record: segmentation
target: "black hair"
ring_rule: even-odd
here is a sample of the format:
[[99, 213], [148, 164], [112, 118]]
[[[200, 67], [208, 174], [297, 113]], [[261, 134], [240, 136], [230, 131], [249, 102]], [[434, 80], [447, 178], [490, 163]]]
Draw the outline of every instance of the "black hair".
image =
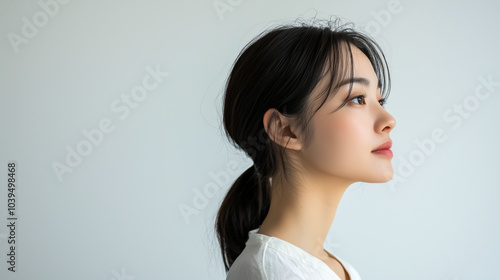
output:
[[[343, 107], [349, 100], [352, 88], [353, 61], [350, 43], [361, 50], [369, 59], [377, 76], [382, 95], [390, 93], [390, 76], [386, 59], [379, 45], [367, 35], [355, 30], [352, 23], [341, 24], [341, 19], [326, 20], [324, 26], [321, 20], [311, 23], [296, 21], [296, 23], [281, 25], [261, 33], [247, 44], [239, 54], [233, 66], [225, 85], [223, 109], [223, 123], [226, 135], [236, 148], [241, 148], [255, 163], [238, 177], [228, 191], [217, 213], [215, 227], [226, 272], [243, 250], [250, 231], [259, 227], [264, 220], [270, 208], [272, 179], [276, 174], [288, 178], [285, 149], [287, 148], [272, 141], [265, 129], [263, 122], [264, 113], [272, 108], [283, 115], [297, 120], [299, 130], [303, 136], [305, 146], [310, 143], [312, 131], [309, 121], [327, 100], [337, 92], [340, 82], [350, 75], [349, 95], [335, 111]], [[310, 94], [324, 76], [329, 79], [328, 85], [318, 97], [325, 97], [318, 108], [314, 109]]]

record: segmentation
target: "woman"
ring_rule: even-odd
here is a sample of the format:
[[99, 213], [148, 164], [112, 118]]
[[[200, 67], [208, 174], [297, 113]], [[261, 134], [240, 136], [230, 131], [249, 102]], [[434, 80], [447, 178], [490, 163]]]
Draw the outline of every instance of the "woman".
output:
[[222, 203], [216, 219], [216, 229], [228, 279], [328, 279], [355, 280], [361, 278], [353, 267], [327, 250], [323, 246], [343, 194], [350, 184], [360, 181], [374, 183], [386, 182], [393, 177], [391, 142], [389, 134], [397, 122], [383, 107], [390, 88], [390, 77], [386, 59], [376, 42], [345, 24], [340, 26], [339, 19], [327, 22], [326, 26], [307, 24], [281, 26], [260, 34], [242, 50], [233, 66], [225, 88], [223, 122], [226, 133], [233, 143], [245, 151], [255, 162], [232, 185]]

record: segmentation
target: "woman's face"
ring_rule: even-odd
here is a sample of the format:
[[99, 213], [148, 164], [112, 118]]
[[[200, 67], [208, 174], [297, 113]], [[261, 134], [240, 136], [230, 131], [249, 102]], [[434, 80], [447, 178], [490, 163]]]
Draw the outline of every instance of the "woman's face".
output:
[[[387, 112], [382, 106], [382, 99], [377, 77], [369, 60], [357, 47], [351, 45], [354, 69], [354, 78], [363, 78], [369, 80], [369, 85], [357, 82], [353, 83], [350, 99], [341, 109], [331, 113], [340, 106], [349, 93], [349, 83], [343, 85], [332, 99], [331, 96], [316, 113], [311, 121], [314, 126], [314, 133], [311, 145], [302, 151], [308, 163], [314, 165], [314, 170], [328, 173], [333, 176], [354, 182], [358, 181], [376, 183], [389, 181], [393, 177], [392, 158], [371, 152], [390, 139], [390, 133], [395, 126], [396, 122], [392, 115]], [[324, 78], [316, 88], [322, 89], [328, 81]], [[318, 101], [314, 109], [319, 105], [322, 99], [313, 99]], [[315, 89], [312, 95], [319, 94]], [[356, 97], [363, 94], [367, 97]]]

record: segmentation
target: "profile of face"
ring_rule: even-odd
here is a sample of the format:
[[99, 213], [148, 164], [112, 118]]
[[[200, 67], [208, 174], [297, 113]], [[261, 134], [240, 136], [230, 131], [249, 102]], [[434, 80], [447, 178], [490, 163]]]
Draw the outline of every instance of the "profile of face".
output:
[[[390, 139], [390, 133], [396, 124], [394, 117], [386, 111], [382, 104], [381, 90], [378, 86], [378, 79], [371, 63], [367, 56], [355, 46], [351, 45], [354, 69], [354, 78], [363, 78], [369, 81], [368, 85], [358, 82], [352, 83], [352, 91], [348, 102], [341, 109], [334, 112], [347, 97], [349, 90], [349, 83], [343, 85], [335, 95], [329, 98], [315, 114], [309, 124], [314, 126], [314, 133], [310, 145], [306, 148], [302, 147], [300, 141], [290, 141], [288, 147], [299, 151], [299, 154], [307, 168], [321, 174], [335, 177], [348, 182], [360, 182], [376, 183], [387, 182], [393, 177], [392, 156], [371, 152]], [[314, 98], [320, 89], [324, 88], [328, 80], [323, 78], [312, 93], [312, 100], [318, 100], [318, 105], [322, 98]]]

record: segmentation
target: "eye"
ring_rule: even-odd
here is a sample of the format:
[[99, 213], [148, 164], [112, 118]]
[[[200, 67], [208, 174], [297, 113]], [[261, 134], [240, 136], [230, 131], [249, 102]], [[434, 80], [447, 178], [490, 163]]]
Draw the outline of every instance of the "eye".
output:
[[[366, 94], [362, 94], [357, 96], [356, 96], [348, 101], [359, 101], [358, 105], [363, 105], [367, 103], [364, 101], [366, 97]], [[384, 98], [383, 98], [379, 100], [379, 104], [384, 108], [386, 107], [384, 106], [387, 102], [388, 101]], [[362, 102], [364, 103], [361, 103]]]
[[381, 102], [381, 105], [384, 109], [386, 107], [384, 106], [387, 102], [388, 101], [384, 98], [380, 99], [379, 102]]
[[355, 101], [360, 101], [362, 97], [363, 102], [362, 100], [363, 104], [357, 103], [361, 105], [365, 104], [364, 101], [364, 100], [366, 97], [366, 95], [364, 94], [360, 95], [359, 95], [349, 100], [350, 101], [357, 100]]

